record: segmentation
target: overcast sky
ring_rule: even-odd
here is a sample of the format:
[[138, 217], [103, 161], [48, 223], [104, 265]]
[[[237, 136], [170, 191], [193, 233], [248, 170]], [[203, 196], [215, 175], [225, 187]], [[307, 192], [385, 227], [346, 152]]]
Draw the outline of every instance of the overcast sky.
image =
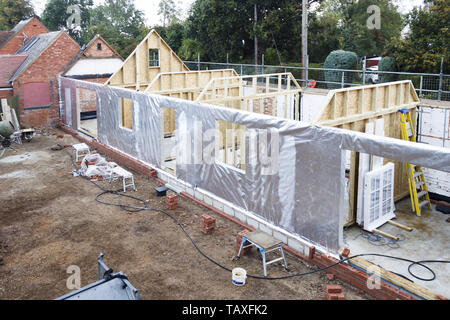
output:
[[[147, 22], [148, 26], [153, 26], [160, 23], [160, 19], [157, 13], [158, 9], [158, 5], [160, 0], [135, 0], [136, 7], [141, 10], [146, 14]], [[424, 0], [393, 0], [399, 6], [401, 13], [406, 13], [414, 7], [422, 4]], [[179, 8], [181, 8], [183, 13], [183, 18], [187, 16], [187, 12], [192, 4], [196, 0], [175, 0]], [[38, 15], [41, 15], [47, 1], [48, 0], [33, 0], [32, 2], [35, 8]], [[102, 0], [94, 0], [95, 5], [100, 4], [104, 1]]]
[[[135, 0], [136, 7], [145, 13], [147, 19], [147, 23], [150, 27], [160, 23], [160, 19], [157, 13], [158, 11], [158, 5], [160, 0]], [[187, 15], [187, 11], [188, 11], [191, 5], [195, 0], [174, 0], [178, 7], [182, 9], [183, 18]], [[41, 15], [45, 7], [47, 0], [32, 0], [32, 2], [38, 15]], [[94, 4], [96, 5], [100, 4], [104, 2], [103, 0], [94, 0]]]

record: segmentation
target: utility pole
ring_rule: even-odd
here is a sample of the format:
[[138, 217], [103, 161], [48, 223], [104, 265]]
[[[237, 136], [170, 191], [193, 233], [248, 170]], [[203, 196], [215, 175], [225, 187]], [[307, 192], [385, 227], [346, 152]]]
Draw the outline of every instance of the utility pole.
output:
[[302, 67], [304, 68], [302, 72], [302, 79], [306, 79], [305, 86], [307, 86], [308, 82], [307, 83], [308, 77], [308, 69], [307, 71], [308, 63], [308, 0], [303, 0], [302, 3]]
[[258, 18], [257, 13], [257, 5], [255, 1], [254, 8], [254, 28], [255, 32], [254, 37], [254, 58], [255, 70], [255, 74], [257, 73], [258, 57], [258, 41], [256, 33], [257, 22]]

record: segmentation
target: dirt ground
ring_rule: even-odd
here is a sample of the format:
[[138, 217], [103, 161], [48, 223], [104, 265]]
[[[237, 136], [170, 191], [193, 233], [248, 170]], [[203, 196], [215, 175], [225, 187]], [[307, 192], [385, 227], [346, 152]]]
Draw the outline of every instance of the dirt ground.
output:
[[[240, 299], [261, 300], [289, 300], [324, 299], [326, 284], [340, 284], [347, 299], [366, 299], [369, 298], [337, 280], [329, 280], [324, 272], [293, 279], [273, 281], [249, 279], [244, 287], [237, 287], [232, 284], [231, 273], [221, 269], [201, 256], [177, 224], [164, 214], [148, 211], [129, 214], [114, 206], [107, 206], [96, 202], [95, 197], [102, 191], [86, 180], [72, 176], [72, 163], [67, 151], [51, 151], [56, 144], [67, 145], [80, 142], [68, 135], [61, 139], [47, 132], [36, 136], [32, 142], [14, 146], [18, 152], [10, 152], [0, 160], [0, 299], [53, 299], [70, 292], [66, 285], [68, 266], [77, 265], [81, 271], [81, 286], [97, 281], [97, 257], [102, 251], [106, 264], [116, 272], [123, 271], [135, 287], [140, 290], [142, 299], [161, 300], [236, 300]], [[201, 249], [207, 254], [229, 268], [242, 267], [250, 274], [263, 275], [260, 255], [255, 251], [234, 262], [236, 236], [242, 228], [185, 198], [179, 197], [177, 210], [171, 211], [182, 223]], [[148, 207], [165, 209], [165, 198], [157, 198], [154, 189], [158, 183], [134, 172], [138, 191], [126, 193], [146, 200]], [[285, 271], [280, 263], [268, 266], [268, 275], [273, 277], [313, 270], [300, 260], [287, 254], [289, 272]], [[213, 235], [205, 235], [201, 232], [200, 216], [205, 213], [217, 218], [217, 228]], [[120, 185], [101, 182], [105, 187], [117, 189]], [[117, 200], [112, 196], [105, 196], [104, 200]]]

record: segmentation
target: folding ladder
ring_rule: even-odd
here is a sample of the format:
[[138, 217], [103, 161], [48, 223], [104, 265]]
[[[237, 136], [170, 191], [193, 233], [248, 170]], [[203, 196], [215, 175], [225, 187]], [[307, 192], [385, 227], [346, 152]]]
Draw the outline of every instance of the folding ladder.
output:
[[[421, 216], [421, 211], [423, 207], [428, 206], [429, 209], [432, 210], [431, 202], [428, 190], [425, 179], [424, 172], [421, 166], [417, 166], [407, 163], [406, 162], [406, 166], [408, 174], [408, 179], [411, 198], [412, 211], [416, 213], [417, 216]], [[402, 139], [408, 141], [413, 142], [417, 142], [416, 139], [413, 125], [411, 119], [411, 114], [409, 109], [401, 109], [399, 111], [401, 118], [401, 127]]]

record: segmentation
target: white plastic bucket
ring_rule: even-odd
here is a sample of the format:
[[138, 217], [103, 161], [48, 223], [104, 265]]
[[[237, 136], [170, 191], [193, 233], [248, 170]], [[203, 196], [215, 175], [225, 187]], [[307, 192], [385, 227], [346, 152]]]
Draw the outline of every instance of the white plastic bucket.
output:
[[247, 276], [246, 275], [247, 273], [245, 269], [240, 268], [236, 268], [232, 270], [232, 280], [233, 284], [237, 286], [241, 286], [245, 285], [246, 280]]

